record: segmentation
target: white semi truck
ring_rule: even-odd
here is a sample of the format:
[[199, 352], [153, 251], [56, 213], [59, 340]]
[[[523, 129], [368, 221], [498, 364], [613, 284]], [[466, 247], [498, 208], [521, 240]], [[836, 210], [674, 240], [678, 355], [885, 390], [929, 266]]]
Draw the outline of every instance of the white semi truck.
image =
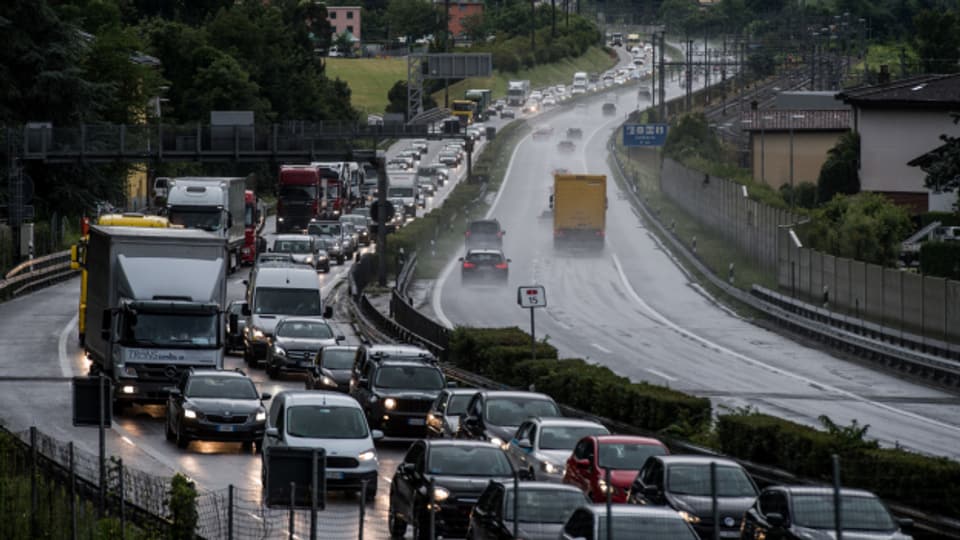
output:
[[507, 104], [511, 106], [522, 106], [526, 101], [530, 93], [530, 80], [513, 80], [508, 82], [507, 97]]
[[218, 369], [223, 367], [225, 328], [223, 311], [226, 299], [226, 241], [214, 233], [197, 230], [114, 226], [110, 227], [90, 226], [84, 262], [88, 277], [85, 315], [87, 332], [84, 346], [91, 363], [91, 374], [105, 373], [114, 383], [114, 405], [119, 409], [130, 403], [158, 403], [166, 400], [168, 389], [177, 383], [184, 371], [192, 367]]
[[226, 239], [228, 252], [227, 272], [232, 272], [239, 267], [245, 239], [245, 179], [237, 177], [181, 177], [170, 180], [167, 201], [167, 214], [171, 226], [210, 231]]

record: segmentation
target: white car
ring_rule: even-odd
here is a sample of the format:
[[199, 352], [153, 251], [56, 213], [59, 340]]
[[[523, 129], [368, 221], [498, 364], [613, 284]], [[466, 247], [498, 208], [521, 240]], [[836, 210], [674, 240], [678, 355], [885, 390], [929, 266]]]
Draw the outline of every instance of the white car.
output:
[[[360, 491], [361, 482], [366, 481], [366, 501], [372, 501], [376, 498], [379, 462], [374, 442], [383, 438], [383, 432], [370, 429], [363, 409], [353, 397], [339, 392], [311, 390], [307, 391], [282, 391], [273, 398], [267, 418], [263, 443], [262, 479], [265, 493], [268, 482], [269, 471], [265, 456], [269, 447], [280, 447], [324, 449], [326, 453], [326, 486], [328, 490]], [[309, 478], [309, 471], [304, 471], [303, 479]]]
[[576, 445], [583, 437], [609, 434], [609, 430], [601, 424], [586, 420], [562, 417], [534, 417], [525, 421], [519, 426], [515, 435], [506, 449], [507, 455], [518, 471], [527, 471], [534, 480], [559, 482], [563, 479], [566, 463]]
[[557, 104], [557, 99], [552, 96], [548, 96], [543, 99], [542, 105], [545, 107], [549, 107], [556, 106]]
[[542, 91], [536, 90], [530, 93], [529, 99], [538, 101], [542, 99], [543, 95]]

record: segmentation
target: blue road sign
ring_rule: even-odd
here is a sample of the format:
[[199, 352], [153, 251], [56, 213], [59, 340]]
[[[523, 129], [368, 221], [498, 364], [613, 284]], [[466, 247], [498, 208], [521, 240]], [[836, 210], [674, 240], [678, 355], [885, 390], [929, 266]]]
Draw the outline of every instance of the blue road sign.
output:
[[625, 124], [623, 127], [623, 145], [626, 147], [650, 147], [663, 146], [666, 139], [668, 128], [668, 124]]

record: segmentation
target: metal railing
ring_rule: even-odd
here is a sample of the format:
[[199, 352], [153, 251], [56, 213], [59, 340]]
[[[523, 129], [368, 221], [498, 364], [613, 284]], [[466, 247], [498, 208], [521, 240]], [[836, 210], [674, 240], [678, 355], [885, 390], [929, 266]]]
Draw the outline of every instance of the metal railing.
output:
[[78, 271], [71, 269], [70, 263], [71, 253], [67, 250], [22, 262], [8, 272], [0, 282], [0, 299], [8, 299], [50, 284], [74, 275]]

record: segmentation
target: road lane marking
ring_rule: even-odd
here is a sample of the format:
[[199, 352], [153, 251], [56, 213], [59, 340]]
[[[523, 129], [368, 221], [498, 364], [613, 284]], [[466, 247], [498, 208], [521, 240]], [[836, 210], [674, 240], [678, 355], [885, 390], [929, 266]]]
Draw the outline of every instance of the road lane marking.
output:
[[66, 343], [69, 335], [72, 331], [77, 326], [80, 314], [76, 314], [70, 321], [61, 331], [58, 338], [58, 356], [61, 372], [64, 377], [74, 377], [74, 372], [66, 351]]
[[876, 407], [883, 410], [941, 428], [960, 433], [960, 426], [952, 425], [875, 401], [843, 389], [811, 379], [807, 377], [764, 362], [735, 351], [700, 336], [676, 324], [654, 309], [641, 298], [629, 281], [615, 252], [612, 256], [615, 267], [622, 282], [633, 299], [658, 322], [684, 336], [716, 352], [724, 353], [754, 366], [764, 368], [774, 373], [789, 377], [808, 385], [817, 385], [825, 391], [845, 396], [853, 400]]
[[597, 349], [607, 354], [612, 354], [612, 351], [596, 343], [593, 343], [592, 346]]
[[647, 371], [653, 374], [665, 379], [669, 381], [675, 381], [679, 380], [678, 378], [668, 375], [658, 370], [651, 368], [643, 368]]

